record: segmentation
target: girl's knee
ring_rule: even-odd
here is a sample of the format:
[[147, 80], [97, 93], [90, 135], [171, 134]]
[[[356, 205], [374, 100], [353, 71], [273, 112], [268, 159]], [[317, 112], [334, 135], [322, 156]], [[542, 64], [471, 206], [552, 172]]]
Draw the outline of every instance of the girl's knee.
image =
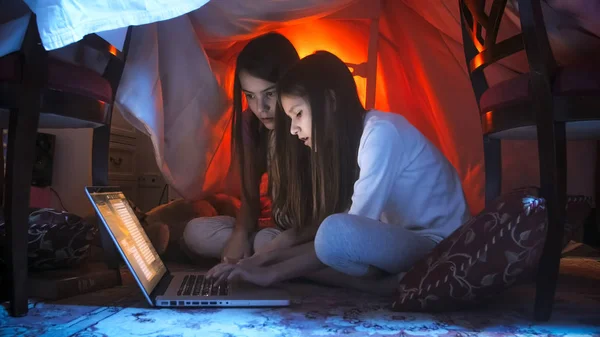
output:
[[214, 217], [204, 217], [191, 220], [186, 226], [183, 232], [183, 242], [189, 250], [197, 254], [204, 255], [217, 255], [221, 252], [214, 252], [222, 246], [229, 237], [235, 223], [235, 218], [227, 216], [216, 216]]
[[235, 222], [235, 218], [230, 217], [226, 216], [217, 216], [213, 217], [204, 217], [196, 218], [188, 222], [184, 230], [183, 237], [196, 240], [211, 236], [220, 231], [233, 228]]
[[349, 214], [334, 214], [327, 217], [321, 224], [316, 234], [315, 241], [327, 241], [340, 235], [343, 231], [348, 230], [349, 222]]
[[253, 243], [253, 246], [254, 252], [258, 251], [260, 248], [264, 246], [270, 242], [281, 233], [281, 231], [275, 228], [265, 228], [256, 233]]
[[341, 229], [346, 226], [344, 224], [348, 222], [349, 215], [344, 213], [339, 213], [337, 214], [333, 214], [324, 219], [320, 226], [318, 231], [323, 233], [327, 233]]
[[334, 257], [338, 255], [336, 252], [338, 247], [339, 236], [342, 232], [347, 224], [347, 214], [334, 214], [327, 217], [321, 224], [316, 234], [314, 243], [316, 255], [323, 264], [330, 265], [329, 261]]

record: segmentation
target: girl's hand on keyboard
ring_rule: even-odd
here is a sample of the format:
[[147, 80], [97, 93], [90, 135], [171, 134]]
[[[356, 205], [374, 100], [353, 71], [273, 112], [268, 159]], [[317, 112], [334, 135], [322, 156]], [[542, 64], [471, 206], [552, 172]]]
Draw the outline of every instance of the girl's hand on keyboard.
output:
[[204, 276], [208, 279], [218, 279], [222, 274], [228, 270], [230, 266], [234, 266], [236, 264], [234, 263], [230, 263], [228, 259], [229, 258], [225, 258], [223, 262], [216, 265], [209, 270]]
[[243, 267], [238, 264], [231, 268], [226, 279], [230, 282], [241, 280], [260, 286], [266, 287], [272, 285], [275, 278], [273, 272], [272, 274], [273, 269], [268, 267], [248, 268]]
[[243, 268], [248, 269], [263, 267], [267, 265], [271, 262], [272, 258], [271, 259], [271, 254], [267, 253], [256, 253], [250, 257], [243, 259], [240, 260], [236, 263]]
[[230, 282], [241, 280], [261, 286], [268, 286], [272, 284], [274, 279], [274, 275], [272, 275], [272, 268], [258, 267], [244, 267], [239, 264], [234, 264], [222, 263], [212, 268], [207, 275], [208, 277], [217, 279], [214, 284], [218, 285], [226, 280]]

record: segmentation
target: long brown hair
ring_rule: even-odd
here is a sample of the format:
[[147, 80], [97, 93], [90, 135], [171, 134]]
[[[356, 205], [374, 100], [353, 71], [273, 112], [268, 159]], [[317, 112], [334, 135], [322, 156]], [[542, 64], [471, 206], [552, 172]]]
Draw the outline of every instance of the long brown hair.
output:
[[[354, 79], [347, 66], [334, 54], [324, 51], [319, 51], [300, 60], [278, 83], [278, 106], [275, 119], [275, 155], [272, 161], [279, 169], [282, 193], [273, 201], [274, 205], [287, 204], [288, 213], [298, 218], [299, 226], [318, 225], [329, 215], [346, 211], [350, 207], [354, 184], [359, 174], [357, 158], [359, 144], [362, 134], [364, 117], [366, 112], [360, 101]], [[282, 95], [302, 97], [309, 102], [312, 115], [310, 174], [309, 178], [300, 170], [306, 170], [305, 165], [298, 165], [298, 158], [292, 158], [295, 154], [288, 150], [292, 143], [300, 144], [299, 140], [290, 134], [290, 120], [282, 109], [281, 102]]]
[[[252, 181], [245, 178], [247, 174], [254, 175], [258, 182], [264, 172], [269, 171], [269, 184], [279, 184], [278, 173], [273, 173], [268, 162], [268, 154], [271, 132], [258, 119], [253, 113], [244, 114], [243, 94], [239, 77], [240, 72], [244, 71], [253, 76], [276, 84], [284, 73], [299, 60], [299, 55], [291, 42], [285, 37], [279, 33], [271, 32], [256, 37], [246, 44], [237, 57], [234, 77], [233, 92], [232, 153], [239, 164], [243, 196], [247, 202], [258, 208], [259, 202], [259, 195], [256, 186], [247, 186]], [[245, 158], [245, 151], [250, 150], [252, 158]], [[243, 124], [248, 123], [249, 128]]]

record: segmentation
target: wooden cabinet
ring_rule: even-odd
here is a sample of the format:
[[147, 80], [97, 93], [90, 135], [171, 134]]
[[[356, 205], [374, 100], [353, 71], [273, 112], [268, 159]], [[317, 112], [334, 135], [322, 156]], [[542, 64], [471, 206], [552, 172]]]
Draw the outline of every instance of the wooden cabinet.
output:
[[130, 180], [136, 180], [136, 167], [135, 154], [136, 148], [134, 145], [115, 142], [111, 140], [109, 151], [109, 175], [113, 176], [119, 179]]

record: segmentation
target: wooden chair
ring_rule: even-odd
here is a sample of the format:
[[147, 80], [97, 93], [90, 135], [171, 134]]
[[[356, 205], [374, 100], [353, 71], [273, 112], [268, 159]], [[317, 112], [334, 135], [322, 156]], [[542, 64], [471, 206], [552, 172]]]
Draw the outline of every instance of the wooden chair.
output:
[[[518, 0], [521, 28], [521, 33], [498, 43], [497, 39], [507, 0], [492, 0], [490, 12], [486, 14], [486, 0], [459, 0], [466, 63], [480, 112], [483, 133], [486, 182], [486, 204], [496, 198], [501, 192], [501, 139], [538, 139], [541, 194], [547, 201], [548, 213], [548, 230], [545, 244], [539, 264], [536, 289], [535, 316], [536, 320], [548, 320], [551, 315], [558, 273], [562, 239], [564, 232], [566, 193], [566, 138], [570, 137], [598, 139], [600, 127], [600, 67], [596, 65], [582, 65], [558, 67], [552, 54], [542, 14], [540, 0]], [[488, 66], [524, 49], [528, 60], [529, 72], [489, 87], [483, 70]]]
[[[97, 185], [108, 185], [108, 162], [110, 127], [112, 108], [125, 63], [131, 31], [131, 26], [128, 31], [122, 52], [95, 34], [88, 35], [79, 43], [105, 54], [110, 58], [103, 74], [51, 58], [42, 46], [34, 14], [31, 15], [21, 50], [0, 58], [0, 109], [0, 126], [9, 128], [5, 193], [6, 245], [4, 254], [8, 267], [8, 278], [11, 306], [10, 313], [14, 316], [25, 316], [28, 311], [27, 280], [28, 272], [27, 259], [29, 200], [37, 128], [93, 128], [92, 163], [92, 184]], [[120, 260], [115, 248], [106, 231], [101, 227], [102, 242], [110, 267], [117, 268]]]

